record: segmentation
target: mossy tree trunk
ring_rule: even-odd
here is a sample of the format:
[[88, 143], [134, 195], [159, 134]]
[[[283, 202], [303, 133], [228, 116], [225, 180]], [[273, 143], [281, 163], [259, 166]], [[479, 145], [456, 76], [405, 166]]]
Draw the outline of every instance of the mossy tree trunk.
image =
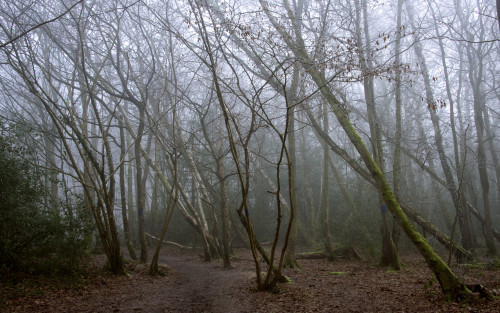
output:
[[[408, 237], [417, 248], [426, 261], [430, 269], [432, 270], [441, 286], [445, 299], [450, 300], [461, 300], [470, 296], [470, 292], [463, 283], [451, 270], [416, 229], [402, 210], [384, 176], [363, 141], [354, 128], [342, 104], [333, 93], [329, 87], [329, 83], [317, 68], [306, 50], [304, 42], [301, 36], [296, 34], [295, 40], [286, 32], [271, 12], [267, 3], [265, 0], [259, 0], [260, 3], [269, 20], [290, 49], [302, 64], [305, 70], [310, 76], [329, 105], [346, 134], [360, 155], [382, 194], [383, 199], [388, 209], [405, 232]], [[291, 10], [289, 4], [285, 1], [286, 8]], [[291, 20], [292, 24], [297, 23], [299, 20]]]
[[[468, 251], [453, 241], [444, 234], [435, 226], [430, 222], [426, 220], [417, 212], [402, 202], [398, 202], [406, 215], [414, 222], [420, 226], [446, 248], [451, 250], [459, 260], [472, 258], [472, 253]], [[318, 136], [318, 139], [327, 143], [329, 147], [336, 153], [355, 171], [376, 188], [379, 188], [372, 176], [358, 162], [332, 141], [330, 137], [322, 130], [309, 109], [305, 106], [305, 111], [308, 115], [312, 126]], [[341, 190], [344, 195], [346, 200], [351, 208], [353, 214], [358, 222], [360, 219], [360, 214], [342, 181], [333, 161], [331, 159], [330, 167], [335, 175]], [[441, 185], [446, 186], [446, 182], [443, 180], [427, 166], [414, 157], [414, 156], [404, 149], [402, 151], [410, 157], [414, 162], [420, 166], [430, 175], [434, 182], [440, 183]], [[483, 220], [482, 216], [473, 207], [469, 206], [469, 210], [479, 217], [481, 223]], [[362, 228], [361, 233], [365, 235], [365, 240], [371, 243], [371, 238], [367, 235], [368, 231]], [[495, 236], [500, 237], [496, 231], [494, 231]]]

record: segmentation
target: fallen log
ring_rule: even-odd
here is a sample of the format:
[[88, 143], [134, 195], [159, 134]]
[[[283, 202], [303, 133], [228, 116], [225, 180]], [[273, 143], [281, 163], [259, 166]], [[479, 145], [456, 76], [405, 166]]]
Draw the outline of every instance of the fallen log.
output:
[[[174, 246], [184, 250], [190, 250], [194, 248], [186, 246], [170, 241], [164, 241], [166, 240], [162, 241], [162, 244]], [[157, 241], [160, 241], [160, 239], [154, 236], [153, 235], [146, 232], [145, 235]]]
[[[335, 247], [333, 253], [333, 259], [344, 259], [351, 260], [353, 259], [360, 260], [361, 258], [354, 248], [350, 247]], [[323, 251], [318, 252], [308, 252], [295, 254], [297, 259], [322, 259], [329, 258], [328, 252]]]
[[325, 252], [308, 252], [304, 253], [300, 253], [296, 254], [296, 259], [324, 259], [328, 257], [328, 254]]

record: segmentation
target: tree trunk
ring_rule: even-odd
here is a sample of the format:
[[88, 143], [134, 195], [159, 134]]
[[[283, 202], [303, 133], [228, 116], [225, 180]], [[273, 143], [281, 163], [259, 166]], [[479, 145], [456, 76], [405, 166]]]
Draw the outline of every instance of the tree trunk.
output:
[[[120, 140], [120, 162], [119, 177], [120, 183], [121, 205], [121, 209], [123, 225], [125, 241], [131, 259], [137, 260], [134, 248], [130, 239], [130, 234], [129, 223], [127, 215], [127, 197], [125, 183], [125, 168], [126, 146], [123, 122], [119, 118]], [[131, 190], [128, 191], [131, 192]]]
[[[415, 211], [400, 201], [400, 205], [405, 213], [416, 223], [420, 225], [423, 229], [433, 236], [445, 247], [452, 247], [458, 260], [464, 260], [464, 257], [473, 258], [473, 254], [453, 242], [445, 235], [441, 232], [431, 223], [423, 218]], [[378, 188], [378, 186], [370, 174], [354, 159], [349, 156], [349, 154], [333, 142], [328, 136], [320, 127], [316, 121], [310, 110], [306, 107], [305, 111], [308, 115], [312, 126], [321, 140], [327, 143], [329, 147], [343, 159], [346, 163], [366, 180], [376, 188]], [[422, 163], [409, 152], [405, 149], [401, 150], [428, 173], [432, 179], [444, 186], [446, 186], [446, 182], [439, 177], [429, 167]], [[353, 214], [358, 215], [357, 210], [352, 203]], [[344, 188], [340, 189], [345, 195], [349, 192]], [[333, 161], [332, 160], [331, 167], [335, 174]], [[350, 199], [350, 197], [346, 197], [346, 199]], [[352, 202], [351, 199], [348, 203]]]
[[[334, 249], [333, 244], [331, 238], [329, 227], [329, 199], [330, 195], [329, 191], [330, 187], [329, 180], [329, 159], [330, 161], [329, 149], [326, 143], [322, 141], [323, 151], [323, 165], [322, 178], [321, 201], [321, 218], [320, 220], [324, 243], [326, 252], [327, 252], [329, 261], [334, 259]], [[323, 102], [323, 128], [326, 133], [329, 129], [329, 124], [327, 104]]]
[[292, 83], [290, 89], [290, 99], [287, 105], [290, 106], [289, 112], [288, 141], [288, 148], [290, 176], [290, 198], [291, 215], [296, 216], [292, 221], [290, 235], [287, 249], [284, 257], [283, 266], [285, 268], [300, 268], [300, 266], [296, 259], [297, 229], [298, 224], [297, 213], [298, 208], [297, 191], [297, 173], [296, 140], [295, 136], [296, 132], [295, 127], [295, 110], [299, 80], [299, 67], [294, 64]]
[[139, 124], [137, 132], [137, 138], [135, 138], [135, 152], [136, 174], [136, 201], [138, 217], [138, 233], [141, 253], [140, 254], [140, 261], [144, 263], [148, 261], [148, 252], [146, 239], [145, 234], [145, 221], [144, 217], [145, 205], [145, 188], [142, 177], [143, 173], [143, 167], [141, 154], [141, 142], [142, 136], [144, 132], [145, 124], [144, 118], [145, 112], [144, 113], [145, 108], [139, 108]]
[[425, 259], [429, 267], [434, 273], [441, 286], [445, 299], [451, 300], [452, 299], [460, 301], [470, 296], [470, 292], [463, 283], [451, 270], [414, 227], [403, 212], [400, 207], [380, 169], [351, 123], [342, 104], [335, 96], [329, 88], [328, 81], [315, 66], [306, 49], [302, 36], [298, 36], [294, 41], [273, 16], [266, 1], [264, 0], [259, 0], [262, 7], [269, 20], [293, 53], [301, 63], [307, 73], [308, 73], [336, 116], [340, 124], [360, 155], [377, 185], [389, 210], [401, 226], [407, 235], [420, 252]]
[[304, 194], [301, 204], [301, 207], [309, 209], [302, 212], [307, 216], [307, 220], [303, 222], [299, 221], [299, 231], [304, 237], [306, 245], [311, 246], [313, 243], [311, 230], [315, 228], [319, 219], [319, 208], [316, 202], [316, 198], [313, 191], [310, 175], [312, 166], [309, 165], [307, 160], [306, 133], [305, 128], [301, 128], [299, 131], [300, 135], [298, 140], [299, 146], [299, 153], [301, 168], [300, 174], [301, 180], [300, 189]]
[[[491, 210], [489, 190], [489, 179], [487, 169], [487, 163], [485, 147], [485, 122], [483, 118], [483, 110], [485, 110], [484, 96], [482, 91], [483, 71], [483, 53], [484, 29], [482, 13], [478, 15], [481, 30], [478, 35], [478, 46], [473, 48], [471, 42], [476, 37], [466, 27], [468, 26], [461, 12], [459, 17], [463, 31], [469, 41], [465, 43], [466, 47], [467, 57], [469, 65], [468, 74], [473, 96], [474, 119], [475, 123], [477, 139], [477, 147], [478, 169], [480, 180], [485, 216], [484, 214], [485, 223], [483, 224], [488, 256], [496, 256], [496, 249], [492, 234]], [[494, 138], [488, 138], [491, 143]]]
[[[231, 223], [229, 214], [229, 210], [227, 202], [227, 194], [225, 180], [225, 170], [222, 157], [217, 160], [217, 176], [219, 181], [220, 187], [220, 201], [222, 222], [223, 237], [222, 235], [223, 243], [223, 263], [225, 268], [231, 268], [230, 256], [231, 250]], [[221, 152], [222, 148], [222, 139], [218, 142], [220, 142], [220, 147], [219, 151]]]
[[[136, 218], [137, 214], [135, 213], [134, 206], [134, 174], [133, 161], [135, 156], [134, 149], [129, 149], [132, 145], [130, 138], [130, 134], [128, 131], [126, 134], [126, 145], [128, 149], [128, 153], [127, 172], [127, 206], [129, 225], [129, 230], [133, 230], [137, 228]], [[129, 235], [132, 246], [134, 250], [137, 245], [137, 237], [135, 236], [136, 232], [134, 231], [130, 231]], [[128, 114], [128, 109], [126, 106], [125, 110]]]
[[[487, 252], [489, 256], [496, 256], [496, 248], [494, 243], [492, 234], [491, 211], [489, 195], [489, 180], [487, 170], [487, 165], [485, 148], [484, 143], [484, 129], [483, 108], [482, 97], [480, 89], [481, 78], [479, 73], [475, 78], [472, 67], [473, 67], [475, 63], [470, 55], [470, 51], [468, 51], [469, 63], [469, 77], [473, 90], [474, 116], [476, 129], [478, 148], [477, 146], [478, 169], [482, 192], [482, 196], [485, 214], [484, 217], [485, 223], [483, 224], [484, 228], [484, 235], [487, 248]], [[479, 69], [482, 69], [482, 65], [479, 65]], [[493, 140], [491, 137], [489, 140]]]
[[[396, 199], [400, 199], [401, 169], [401, 149], [402, 127], [402, 118], [401, 79], [401, 40], [402, 32], [401, 17], [403, 2], [405, 0], [398, 0], [397, 7], [395, 51], [395, 65], [396, 69], [395, 84], [395, 105], [396, 109], [395, 114], [396, 125], [394, 138], [395, 138], [393, 168], [393, 189]], [[399, 242], [400, 230], [396, 223], [393, 223], [392, 236], [395, 245], [397, 248]]]
[[[433, 126], [435, 135], [435, 144], [446, 180], [448, 186], [456, 209], [459, 224], [462, 236], [462, 244], [465, 249], [470, 250], [474, 247], [473, 241], [472, 228], [469, 213], [465, 205], [465, 199], [463, 193], [458, 190], [454, 179], [452, 171], [445, 153], [439, 119], [435, 110], [437, 109], [430, 83], [430, 78], [423, 52], [421, 44], [417, 39], [414, 45], [414, 50], [419, 60], [422, 70], [426, 96], [427, 106]], [[413, 11], [410, 3], [406, 1], [406, 5], [411, 24], [414, 25], [414, 22], [412, 18]]]
[[158, 272], [158, 262], [160, 250], [169, 224], [171, 219], [172, 214], [178, 199], [177, 189], [174, 187], [178, 185], [177, 178], [177, 171], [176, 160], [174, 160], [174, 180], [173, 184], [174, 188], [171, 189], [168, 196], [168, 201], [167, 206], [165, 212], [164, 219], [160, 236], [157, 241], [157, 245], [150, 265], [149, 270], [150, 275], [156, 275]]
[[[356, 14], [356, 32], [358, 51], [361, 69], [363, 73], [363, 78], [364, 92], [367, 109], [368, 120], [370, 128], [370, 134], [373, 151], [373, 158], [383, 173], [385, 168], [384, 155], [382, 146], [380, 122], [376, 110], [373, 77], [371, 73], [373, 67], [369, 58], [366, 57], [371, 53], [370, 40], [368, 27], [367, 6], [366, 1], [362, 1], [361, 5], [359, 0], [355, 0]], [[397, 249], [392, 237], [388, 217], [385, 211], [381, 209], [381, 227], [382, 241], [381, 258], [379, 264], [382, 266], [389, 266], [396, 270], [400, 270], [401, 266], [398, 258]], [[361, 8], [363, 12], [364, 35], [365, 39], [365, 47], [363, 44], [361, 30]], [[379, 204], [381, 208], [385, 207], [382, 195], [379, 193]]]

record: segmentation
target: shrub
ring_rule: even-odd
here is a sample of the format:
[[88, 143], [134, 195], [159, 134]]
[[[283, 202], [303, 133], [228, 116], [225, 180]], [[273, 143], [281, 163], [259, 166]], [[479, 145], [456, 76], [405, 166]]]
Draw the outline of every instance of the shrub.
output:
[[15, 146], [13, 137], [3, 133], [0, 137], [0, 276], [6, 276], [16, 273], [28, 274], [55, 273], [79, 270], [88, 258], [89, 233], [91, 229], [91, 221], [83, 206], [83, 201], [71, 193], [65, 201], [57, 201], [56, 207], [47, 207], [48, 192], [42, 183], [43, 172], [35, 166], [34, 157], [24, 148]]

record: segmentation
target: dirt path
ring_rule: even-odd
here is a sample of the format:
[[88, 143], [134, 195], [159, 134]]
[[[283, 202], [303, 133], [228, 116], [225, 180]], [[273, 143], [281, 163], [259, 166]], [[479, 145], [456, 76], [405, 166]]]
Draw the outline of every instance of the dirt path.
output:
[[[183, 313], [215, 313], [326, 312], [492, 312], [500, 312], [500, 299], [488, 302], [478, 299], [476, 303], [462, 304], [444, 302], [438, 285], [421, 257], [411, 256], [403, 259], [406, 269], [397, 273], [378, 267], [369, 261], [351, 261], [301, 260], [302, 270], [286, 270], [285, 274], [292, 279], [292, 284], [280, 285], [281, 292], [276, 294], [250, 291], [255, 286], [253, 264], [248, 251], [238, 251], [239, 258], [232, 260], [234, 269], [224, 270], [221, 261], [210, 263], [203, 262], [195, 253], [165, 249], [160, 258], [160, 263], [168, 264], [173, 270], [165, 276], [152, 277], [147, 274], [147, 265], [143, 264], [130, 271], [130, 275], [117, 277], [102, 273], [91, 277], [88, 283], [78, 288], [55, 287], [49, 282], [45, 285], [36, 286], [23, 297], [0, 304], [0, 311], [11, 312], [118, 312], [134, 313], [139, 312], [164, 313], [168, 312]], [[500, 268], [492, 264], [484, 266], [476, 268], [454, 268], [467, 283], [481, 284], [490, 289], [500, 289]]]
[[176, 287], [168, 298], [166, 312], [225, 312], [248, 312], [250, 303], [245, 295], [249, 291], [242, 288], [242, 282], [249, 279], [253, 273], [252, 271], [239, 268], [228, 269], [223, 269], [220, 265], [201, 262], [199, 259], [187, 256], [182, 258], [171, 256], [161, 257], [161, 262], [169, 265], [175, 272], [177, 276]]
[[167, 276], [152, 277], [147, 274], [147, 264], [139, 265], [131, 271], [129, 277], [97, 276], [89, 285], [79, 288], [59, 289], [48, 292], [42, 296], [20, 298], [11, 302], [7, 305], [6, 312], [127, 312], [142, 312], [155, 313], [178, 312], [217, 312], [252, 312], [253, 303], [247, 298], [251, 284], [252, 267], [250, 262], [236, 261], [237, 265], [232, 269], [227, 270], [223, 269], [220, 262], [207, 263], [202, 261], [196, 254], [167, 251], [162, 253], [159, 260], [159, 264], [166, 264], [173, 269]]

